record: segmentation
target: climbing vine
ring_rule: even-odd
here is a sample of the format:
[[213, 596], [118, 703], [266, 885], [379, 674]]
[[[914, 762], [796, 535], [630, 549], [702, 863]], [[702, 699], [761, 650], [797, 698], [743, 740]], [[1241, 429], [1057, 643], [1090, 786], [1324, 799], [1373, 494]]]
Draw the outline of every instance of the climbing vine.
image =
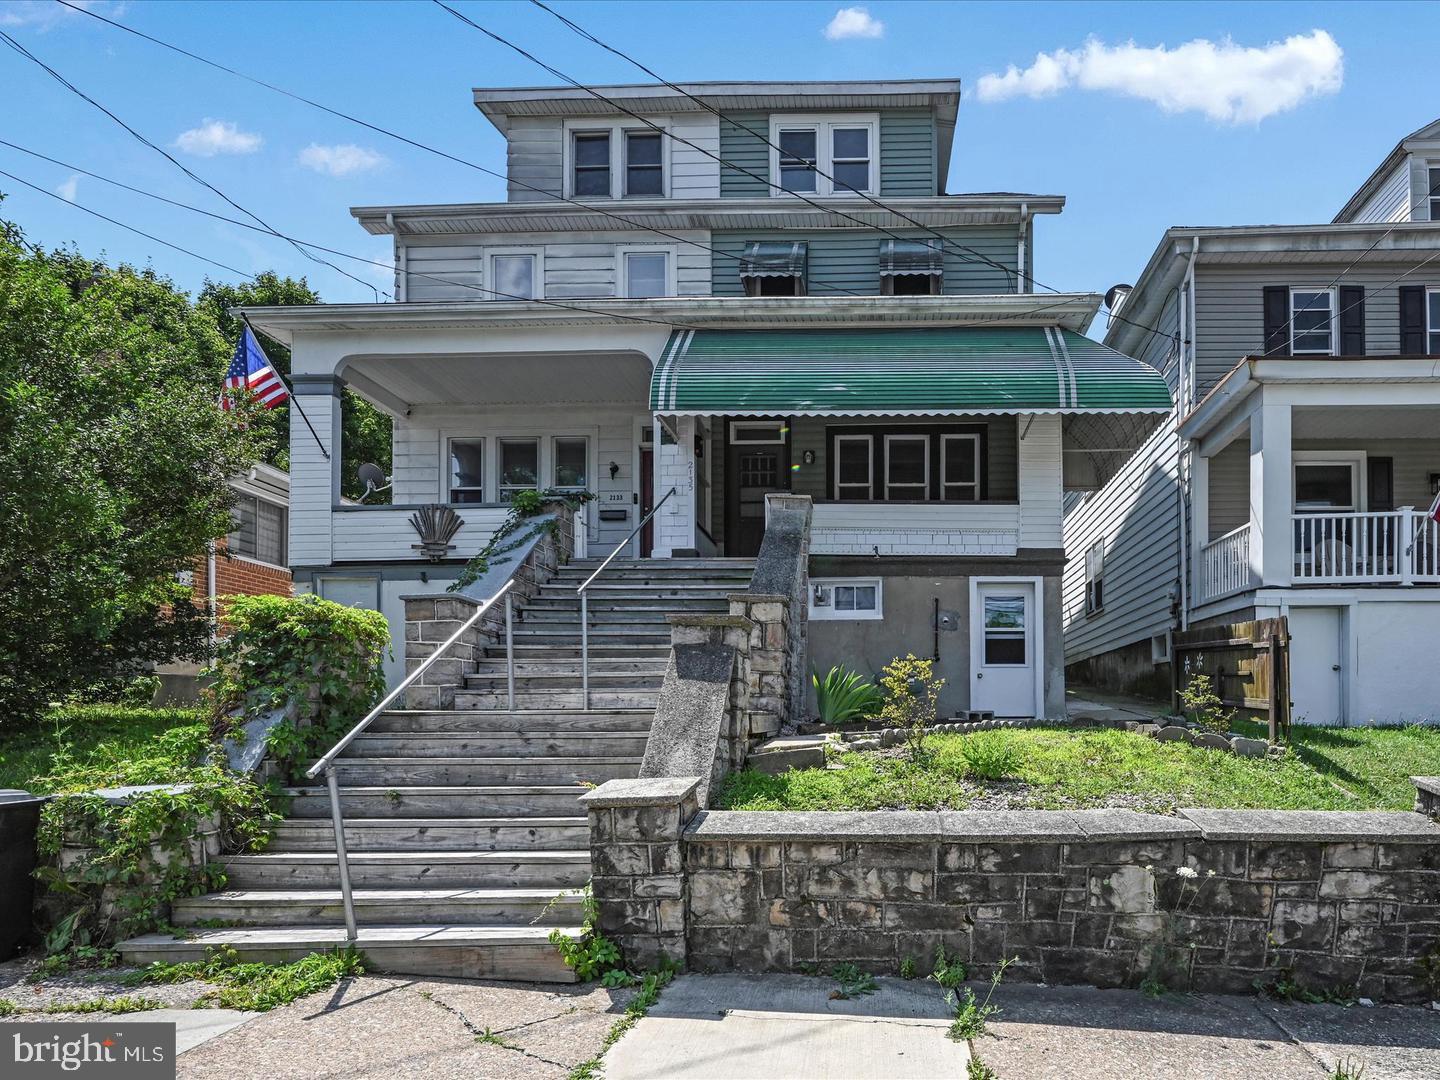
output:
[[561, 518], [553, 517], [540, 521], [532, 520], [556, 506], [575, 511], [596, 498], [594, 493], [588, 491], [552, 490], [523, 490], [514, 494], [507, 517], [483, 549], [468, 562], [448, 591], [459, 591], [483, 577], [491, 567], [508, 561], [504, 556], [517, 550], [534, 538], [543, 535], [558, 536]]
[[390, 649], [389, 625], [381, 613], [337, 604], [312, 595], [296, 596], [237, 596], [226, 599], [225, 619], [229, 633], [218, 643], [210, 693], [218, 731], [233, 737], [236, 720], [279, 709], [292, 710], [287, 722], [272, 727], [266, 737], [269, 754], [290, 774], [325, 751], [383, 695], [385, 684], [382, 662]]

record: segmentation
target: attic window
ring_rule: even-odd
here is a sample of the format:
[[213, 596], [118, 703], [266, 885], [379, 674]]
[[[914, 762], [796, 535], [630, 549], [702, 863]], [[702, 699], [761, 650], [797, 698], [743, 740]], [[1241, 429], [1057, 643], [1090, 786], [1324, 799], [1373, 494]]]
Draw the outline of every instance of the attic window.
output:
[[1429, 221], [1440, 221], [1440, 166], [1430, 166], [1428, 170], [1428, 181], [1427, 196], [1429, 200]]
[[577, 197], [596, 197], [607, 198], [611, 196], [610, 150], [610, 131], [575, 132], [573, 136], [573, 194]]
[[943, 252], [939, 240], [923, 239], [912, 240], [890, 239], [881, 241], [879, 256], [879, 269], [882, 291], [884, 295], [939, 295], [943, 280]]
[[805, 296], [805, 280], [807, 264], [807, 244], [803, 242], [748, 242], [742, 255], [739, 272], [747, 296]]

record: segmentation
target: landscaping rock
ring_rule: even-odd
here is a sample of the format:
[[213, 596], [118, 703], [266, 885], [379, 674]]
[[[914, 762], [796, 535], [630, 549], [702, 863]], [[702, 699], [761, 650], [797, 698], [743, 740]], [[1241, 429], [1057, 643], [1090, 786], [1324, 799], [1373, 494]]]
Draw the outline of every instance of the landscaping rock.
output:
[[1195, 735], [1192, 740], [1194, 745], [1226, 752], [1232, 752], [1230, 740], [1223, 736], [1213, 732], [1202, 732]]
[[1187, 728], [1176, 726], [1165, 726], [1158, 729], [1155, 734], [1155, 738], [1161, 742], [1191, 742], [1191, 734]]
[[1236, 755], [1252, 758], [1263, 758], [1268, 754], [1270, 747], [1266, 740], [1235, 736], [1230, 741], [1231, 748]]

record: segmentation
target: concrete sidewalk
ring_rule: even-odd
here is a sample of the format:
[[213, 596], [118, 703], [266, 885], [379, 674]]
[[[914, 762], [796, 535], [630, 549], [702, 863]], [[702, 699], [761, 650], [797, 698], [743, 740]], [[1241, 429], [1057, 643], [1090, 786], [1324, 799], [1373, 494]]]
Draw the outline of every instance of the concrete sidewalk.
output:
[[678, 978], [649, 1012], [605, 1057], [605, 1080], [799, 1080], [923, 1080], [965, 1077], [969, 1054], [967, 1046], [946, 1037], [952, 1014], [934, 983], [881, 978], [876, 992], [847, 999], [834, 998], [839, 983], [832, 979], [790, 975], [689, 975]]

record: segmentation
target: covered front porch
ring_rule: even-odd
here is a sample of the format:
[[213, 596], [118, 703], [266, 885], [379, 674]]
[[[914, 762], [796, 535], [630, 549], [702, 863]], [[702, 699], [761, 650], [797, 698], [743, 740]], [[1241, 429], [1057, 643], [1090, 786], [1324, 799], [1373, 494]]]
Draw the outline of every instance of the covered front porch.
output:
[[[1255, 589], [1348, 586], [1416, 587], [1440, 585], [1440, 527], [1428, 512], [1440, 484], [1440, 404], [1434, 381], [1364, 381], [1363, 372], [1373, 361], [1321, 361], [1322, 365], [1346, 364], [1344, 383], [1261, 379], [1227, 416], [1207, 415], [1205, 402], [1181, 430], [1193, 439], [1191, 509], [1194, 532], [1192, 571], [1197, 608], [1230, 601]], [[1260, 361], [1267, 366], [1295, 361]]]

